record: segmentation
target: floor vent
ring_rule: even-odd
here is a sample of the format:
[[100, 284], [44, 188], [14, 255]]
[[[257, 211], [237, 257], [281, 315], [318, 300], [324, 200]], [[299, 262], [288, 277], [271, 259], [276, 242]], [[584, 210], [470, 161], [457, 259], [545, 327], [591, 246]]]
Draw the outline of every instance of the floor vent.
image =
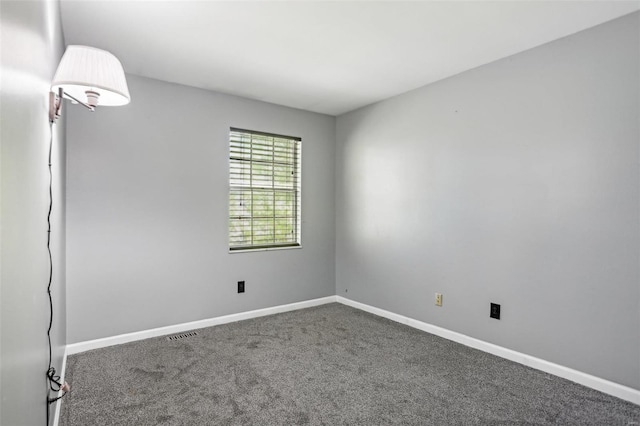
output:
[[190, 332], [178, 334], [170, 336], [167, 337], [167, 340], [173, 341], [182, 339], [190, 337], [196, 336], [199, 334], [198, 333], [194, 331], [195, 332]]

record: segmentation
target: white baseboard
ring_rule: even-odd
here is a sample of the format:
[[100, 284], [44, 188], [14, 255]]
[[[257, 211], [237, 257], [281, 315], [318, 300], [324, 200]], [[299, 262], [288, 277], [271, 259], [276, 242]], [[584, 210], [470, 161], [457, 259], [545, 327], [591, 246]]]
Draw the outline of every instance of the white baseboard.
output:
[[[62, 361], [60, 376], [60, 383], [64, 383], [65, 377], [67, 358], [68, 351], [66, 346], [65, 348]], [[58, 426], [59, 422], [59, 418], [62, 400], [63, 399], [58, 399], [55, 403], [55, 407], [53, 419], [53, 426]], [[58, 397], [62, 395], [62, 391], [59, 391], [57, 395]]]
[[336, 302], [336, 296], [329, 296], [321, 298], [261, 309], [196, 321], [174, 325], [151, 329], [82, 342], [67, 345], [67, 353], [71, 355], [87, 351], [154, 337], [172, 334], [229, 323], [249, 319], [280, 313]]
[[[87, 351], [144, 339], [177, 333], [285, 312], [336, 302], [356, 308], [406, 325], [491, 354], [558, 376], [633, 403], [640, 405], [640, 391], [576, 370], [490, 343], [430, 324], [388, 311], [339, 296], [330, 296], [322, 298], [245, 312], [158, 328], [125, 334], [67, 345], [64, 356], [61, 377], [64, 378], [67, 356]], [[60, 403], [58, 400], [55, 411], [54, 426], [57, 426]]]
[[512, 350], [433, 325], [388, 311], [348, 299], [341, 296], [336, 296], [337, 302], [386, 318], [473, 348], [486, 352], [571, 381], [636, 404], [640, 405], [640, 391], [629, 387], [625, 386], [576, 370]]

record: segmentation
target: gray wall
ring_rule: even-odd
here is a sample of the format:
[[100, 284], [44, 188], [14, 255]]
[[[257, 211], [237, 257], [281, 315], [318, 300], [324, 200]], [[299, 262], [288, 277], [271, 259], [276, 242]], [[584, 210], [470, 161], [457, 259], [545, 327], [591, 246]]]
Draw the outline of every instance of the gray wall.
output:
[[[48, 119], [48, 94], [51, 80], [63, 51], [58, 1], [7, 2], [0, 3], [1, 53], [0, 132], [1, 236], [0, 259], [0, 425], [45, 425], [47, 389], [45, 375], [48, 365], [48, 348], [46, 334], [49, 323], [49, 305], [47, 293], [49, 262], [46, 248], [49, 175], [47, 165], [48, 146], [50, 135]], [[54, 262], [54, 279], [52, 285], [54, 308], [54, 326], [52, 330], [53, 364], [60, 373], [63, 348], [66, 343], [65, 282], [65, 162], [64, 119], [54, 126], [53, 174], [54, 198], [52, 221], [52, 247]]]
[[[321, 297], [335, 294], [334, 239], [334, 174], [335, 118], [144, 78], [127, 75], [132, 101], [128, 106], [99, 108], [94, 114], [80, 108], [69, 109], [67, 210], [68, 214], [68, 342], [72, 343]], [[302, 181], [302, 249], [228, 254], [228, 134], [230, 126], [302, 137], [303, 162]], [[237, 280], [246, 280], [246, 293], [237, 295]]]
[[[336, 291], [340, 295], [626, 385], [640, 390], [640, 302], [639, 43], [639, 13], [634, 14], [338, 117], [336, 162]], [[489, 302], [502, 303], [502, 320], [489, 319]], [[434, 292], [444, 293], [444, 307], [434, 307]]]

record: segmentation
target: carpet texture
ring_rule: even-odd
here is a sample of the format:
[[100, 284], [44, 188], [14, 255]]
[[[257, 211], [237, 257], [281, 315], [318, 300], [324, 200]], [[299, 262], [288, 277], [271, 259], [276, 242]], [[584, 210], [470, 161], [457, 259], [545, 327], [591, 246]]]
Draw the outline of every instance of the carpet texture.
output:
[[627, 425], [640, 424], [640, 407], [574, 383], [343, 305], [334, 303], [312, 308], [198, 330], [198, 335], [174, 341], [161, 337], [82, 353], [68, 357], [67, 378], [73, 389], [63, 400], [60, 426], [117, 425], [293, 425]]

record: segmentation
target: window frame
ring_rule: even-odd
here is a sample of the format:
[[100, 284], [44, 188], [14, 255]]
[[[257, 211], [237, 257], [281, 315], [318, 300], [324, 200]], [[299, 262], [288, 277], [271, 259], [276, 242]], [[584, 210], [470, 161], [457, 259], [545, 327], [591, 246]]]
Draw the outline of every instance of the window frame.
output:
[[[233, 127], [230, 127], [228, 137], [229, 158], [228, 183], [227, 227], [228, 233], [227, 241], [229, 253], [291, 249], [302, 248], [302, 141], [302, 137], [297, 137]], [[293, 196], [293, 206], [292, 215], [285, 217], [293, 220], [292, 232], [294, 233], [294, 241], [266, 243], [262, 242], [250, 244], [232, 245], [232, 221], [234, 216], [232, 209], [232, 200], [234, 189], [239, 193], [248, 189], [251, 195], [251, 213], [246, 219], [252, 223], [262, 218], [253, 215], [253, 198], [254, 190], [266, 192], [273, 194], [272, 218], [274, 222], [270, 229], [275, 241], [277, 226], [275, 222], [276, 218], [276, 208], [275, 204], [276, 194], [290, 192]], [[271, 171], [271, 188], [253, 184], [254, 178], [253, 165], [258, 164], [264, 164], [264, 160], [255, 160], [251, 158], [246, 162], [250, 165], [249, 179], [251, 183], [247, 186], [243, 185], [232, 185], [234, 161], [236, 168], [243, 160], [239, 157], [233, 158], [233, 133], [240, 133], [250, 137], [252, 141], [245, 143], [251, 150], [250, 158], [253, 157], [254, 141], [253, 136], [272, 138], [272, 143], [275, 143], [275, 139], [285, 139], [293, 143], [292, 150], [292, 162], [286, 164], [293, 170], [291, 188], [276, 188], [275, 179], [275, 170]], [[275, 164], [275, 146], [272, 144], [272, 164]], [[252, 229], [252, 239], [256, 237]]]

